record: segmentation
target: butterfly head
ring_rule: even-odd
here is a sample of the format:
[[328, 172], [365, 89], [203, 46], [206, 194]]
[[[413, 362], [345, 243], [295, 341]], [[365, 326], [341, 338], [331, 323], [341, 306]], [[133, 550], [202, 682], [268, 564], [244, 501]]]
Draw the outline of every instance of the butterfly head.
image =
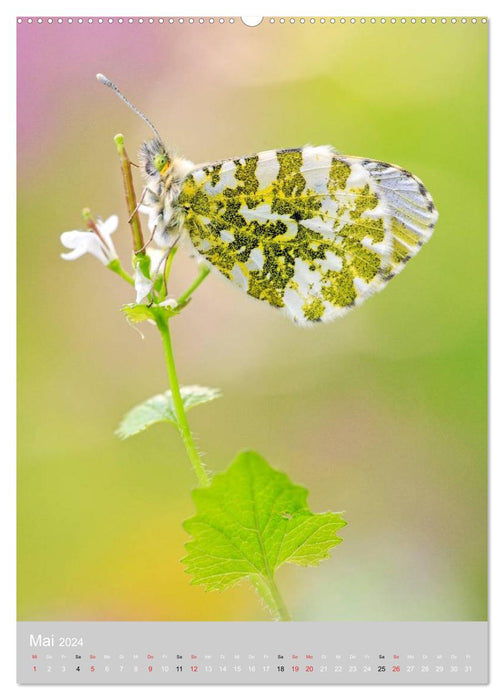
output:
[[172, 159], [170, 155], [162, 142], [158, 137], [149, 141], [143, 143], [140, 152], [140, 158], [142, 169], [146, 177], [151, 177], [164, 179], [166, 176], [172, 164]]

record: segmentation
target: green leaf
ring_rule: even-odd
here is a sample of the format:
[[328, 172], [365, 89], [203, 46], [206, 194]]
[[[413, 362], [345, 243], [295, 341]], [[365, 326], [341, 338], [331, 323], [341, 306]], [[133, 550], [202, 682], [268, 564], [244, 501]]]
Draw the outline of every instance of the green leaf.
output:
[[182, 307], [178, 305], [175, 309], [169, 306], [139, 304], [133, 304], [122, 305], [121, 310], [130, 323], [138, 323], [147, 320], [156, 320], [156, 315], [161, 313], [167, 317], [165, 318], [170, 318], [178, 314]]
[[275, 470], [257, 453], [249, 451], [240, 453], [224, 474], [217, 474], [208, 488], [198, 489], [192, 493], [198, 513], [183, 525], [193, 539], [185, 545], [189, 554], [182, 560], [187, 566], [186, 571], [193, 576], [192, 583], [204, 585], [207, 590], [223, 590], [247, 576], [256, 585], [257, 580], [272, 581], [275, 570], [284, 563], [288, 562], [304, 566], [315, 566], [330, 556], [329, 550], [342, 541], [335, 533], [347, 524], [339, 514], [330, 512], [315, 514], [310, 511], [307, 504], [308, 490], [291, 482], [286, 474]]
[[[169, 389], [162, 394], [155, 395], [132, 409], [125, 416], [116, 432], [120, 438], [125, 439], [142, 431], [154, 423], [165, 421], [178, 426], [172, 394]], [[181, 387], [182, 400], [186, 411], [194, 406], [211, 401], [221, 396], [221, 390], [193, 385]]]

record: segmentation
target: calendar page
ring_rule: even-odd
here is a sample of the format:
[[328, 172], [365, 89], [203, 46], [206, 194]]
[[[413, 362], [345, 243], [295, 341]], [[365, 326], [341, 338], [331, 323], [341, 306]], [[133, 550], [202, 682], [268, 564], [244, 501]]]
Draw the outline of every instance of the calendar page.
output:
[[488, 681], [486, 328], [487, 310], [487, 19], [483, 17], [375, 17], [18, 17], [18, 355], [19, 377], [18, 540], [18, 682], [24, 684], [484, 684]]

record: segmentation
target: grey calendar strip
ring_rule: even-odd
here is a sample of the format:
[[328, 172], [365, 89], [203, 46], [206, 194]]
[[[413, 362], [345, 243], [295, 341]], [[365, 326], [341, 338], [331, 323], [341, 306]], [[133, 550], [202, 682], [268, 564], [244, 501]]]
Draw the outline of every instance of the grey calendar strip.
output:
[[488, 622], [297, 622], [279, 623], [257, 622], [40, 622], [18, 622], [18, 682], [24, 684], [156, 684], [207, 683], [348, 684], [483, 684], [488, 682]]

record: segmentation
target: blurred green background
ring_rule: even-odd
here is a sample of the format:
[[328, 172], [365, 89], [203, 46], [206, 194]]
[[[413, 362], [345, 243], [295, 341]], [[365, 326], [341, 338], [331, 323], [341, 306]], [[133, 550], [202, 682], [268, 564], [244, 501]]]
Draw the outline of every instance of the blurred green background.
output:
[[[196, 163], [268, 149], [328, 143], [345, 153], [398, 163], [423, 179], [441, 215], [432, 240], [388, 287], [345, 318], [323, 327], [300, 329], [211, 274], [182, 316], [172, 326], [181, 382], [221, 387], [225, 397], [189, 415], [210, 468], [221, 471], [243, 448], [253, 448], [309, 490], [312, 511], [343, 510], [349, 523], [331, 559], [312, 569], [284, 566], [277, 579], [295, 620], [486, 620], [486, 267], [487, 27], [482, 24], [329, 24], [270, 24], [266, 18], [258, 28], [246, 28], [242, 23], [148, 24], [19, 25], [18, 47], [19, 527], [19, 620], [254, 620], [268, 617], [246, 583], [222, 594], [191, 586], [180, 562], [187, 537], [180, 524], [194, 512], [190, 491], [197, 484], [175, 430], [163, 424], [121, 443], [112, 433], [129, 407], [168, 387], [157, 330], [144, 324], [144, 339], [124, 321], [118, 307], [133, 300], [131, 289], [89, 256], [72, 263], [61, 261], [60, 232], [81, 227], [80, 208], [90, 206], [95, 215], [122, 217], [115, 241], [125, 264], [131, 251], [122, 186], [112, 136], [123, 131], [131, 155], [150, 134], [146, 126], [93, 78], [97, 71], [107, 74], [153, 120], [169, 144]], [[179, 253], [173, 275], [173, 291], [181, 290], [195, 277], [195, 262]]]

